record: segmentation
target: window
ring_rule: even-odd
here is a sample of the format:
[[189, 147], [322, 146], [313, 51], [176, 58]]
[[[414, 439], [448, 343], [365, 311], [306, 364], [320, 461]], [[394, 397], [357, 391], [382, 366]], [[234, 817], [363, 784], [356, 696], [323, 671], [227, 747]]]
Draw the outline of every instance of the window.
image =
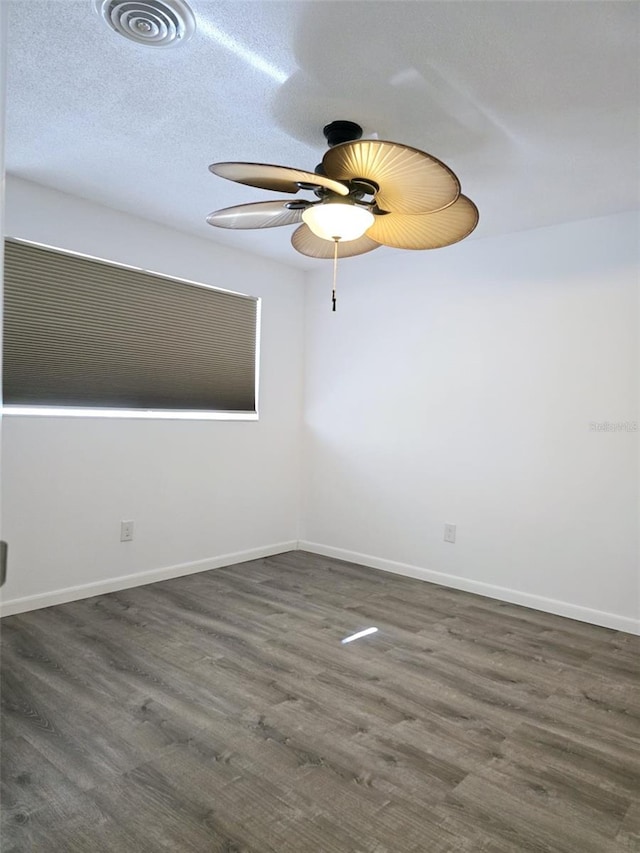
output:
[[10, 413], [55, 413], [167, 417], [221, 417], [253, 419], [257, 418], [257, 350], [259, 299], [20, 241], [8, 240], [5, 245], [4, 359], [3, 366], [5, 412]]

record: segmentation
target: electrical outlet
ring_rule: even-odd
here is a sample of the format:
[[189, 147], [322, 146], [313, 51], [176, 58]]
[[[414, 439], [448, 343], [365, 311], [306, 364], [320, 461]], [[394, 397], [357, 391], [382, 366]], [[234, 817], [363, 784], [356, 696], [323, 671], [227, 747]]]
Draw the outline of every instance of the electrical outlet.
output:
[[131, 520], [127, 521], [121, 521], [121, 530], [120, 541], [125, 542], [132, 541], [134, 534], [134, 522]]
[[456, 537], [456, 525], [452, 524], [445, 524], [444, 529], [444, 541], [455, 545]]

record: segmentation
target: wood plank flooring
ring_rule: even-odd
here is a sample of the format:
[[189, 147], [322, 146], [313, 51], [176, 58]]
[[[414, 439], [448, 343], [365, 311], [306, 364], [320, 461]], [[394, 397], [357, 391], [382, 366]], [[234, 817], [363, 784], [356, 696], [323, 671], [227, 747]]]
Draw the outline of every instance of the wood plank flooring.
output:
[[[292, 553], [6, 618], [2, 621], [2, 850], [6, 853], [206, 853], [621, 853], [640, 849], [640, 638], [303, 552]], [[373, 625], [379, 632], [344, 646], [342, 637]]]

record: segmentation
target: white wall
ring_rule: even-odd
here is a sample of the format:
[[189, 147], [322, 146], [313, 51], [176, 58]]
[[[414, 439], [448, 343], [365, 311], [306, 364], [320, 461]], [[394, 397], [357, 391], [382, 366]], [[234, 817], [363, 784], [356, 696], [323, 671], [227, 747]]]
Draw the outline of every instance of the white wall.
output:
[[[639, 594], [638, 557], [638, 432], [591, 432], [590, 422], [638, 422], [638, 217], [628, 214], [490, 239], [472, 240], [443, 250], [419, 253], [382, 250], [340, 263], [338, 312], [329, 311], [330, 275], [325, 266], [311, 276], [306, 309], [305, 507], [300, 546], [618, 628], [637, 630]], [[457, 544], [443, 543], [443, 524], [457, 523]]]
[[[4, 537], [10, 544], [9, 578], [4, 591], [4, 613], [81, 596], [68, 588], [95, 583], [85, 594], [156, 579], [163, 573], [140, 578], [132, 575], [201, 560], [211, 561], [193, 568], [228, 562], [233, 558], [294, 548], [297, 539], [302, 366], [303, 274], [276, 263], [183, 234], [11, 177], [7, 186], [6, 234], [80, 252], [262, 297], [260, 422], [162, 421], [4, 417], [3, 451]], [[134, 542], [119, 543], [120, 519], [135, 520]]]
[[[6, 111], [6, 53], [7, 31], [7, 6], [0, 2], [0, 125], [4, 126]], [[4, 234], [5, 186], [6, 182], [5, 165], [5, 142], [4, 133], [0, 133], [0, 235]], [[4, 277], [4, 241], [0, 239], [0, 377], [2, 374], [3, 340]], [[2, 410], [2, 389], [0, 380], [0, 472], [1, 466]], [[2, 498], [0, 493], [0, 539], [3, 539], [3, 531]]]
[[[627, 630], [638, 630], [638, 432], [590, 431], [590, 422], [638, 422], [638, 217], [630, 214], [461, 244], [438, 252], [406, 253], [384, 250], [340, 263], [338, 312], [330, 313], [330, 265], [319, 263], [305, 290], [300, 272], [15, 179], [8, 180], [7, 234], [263, 296], [261, 415], [259, 423], [195, 421], [119, 421], [5, 417], [3, 441], [4, 538], [10, 541], [10, 568], [2, 612], [6, 613], [293, 547], [303, 547]], [[133, 543], [119, 543], [119, 521], [134, 518], [137, 531]], [[305, 435], [300, 439], [303, 357], [306, 361]], [[441, 541], [445, 521], [459, 525], [456, 545]], [[302, 532], [297, 531], [303, 495]]]

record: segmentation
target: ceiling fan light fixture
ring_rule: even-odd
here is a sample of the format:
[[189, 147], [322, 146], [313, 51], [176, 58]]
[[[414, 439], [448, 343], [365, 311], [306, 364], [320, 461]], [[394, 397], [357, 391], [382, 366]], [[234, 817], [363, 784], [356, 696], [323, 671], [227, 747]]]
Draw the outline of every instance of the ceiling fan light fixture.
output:
[[356, 240], [362, 237], [375, 221], [374, 215], [365, 207], [340, 201], [333, 201], [315, 204], [305, 209], [302, 214], [302, 219], [315, 235], [323, 240], [346, 242]]
[[[325, 126], [324, 133], [330, 147], [314, 172], [261, 163], [225, 162], [210, 164], [212, 174], [246, 185], [293, 194], [301, 190], [313, 192], [319, 200], [257, 202], [218, 210], [206, 217], [209, 224], [225, 228], [268, 228], [273, 226], [299, 224], [290, 239], [295, 250], [308, 257], [333, 260], [333, 311], [336, 305], [336, 282], [338, 259], [366, 253], [385, 245], [397, 249], [434, 249], [452, 245], [468, 236], [479, 223], [478, 209], [470, 199], [462, 195], [459, 179], [446, 164], [424, 151], [399, 143], [370, 138], [362, 140], [362, 128], [357, 123], [340, 120]], [[101, 0], [105, 2], [135, 2], [131, 0]]]

